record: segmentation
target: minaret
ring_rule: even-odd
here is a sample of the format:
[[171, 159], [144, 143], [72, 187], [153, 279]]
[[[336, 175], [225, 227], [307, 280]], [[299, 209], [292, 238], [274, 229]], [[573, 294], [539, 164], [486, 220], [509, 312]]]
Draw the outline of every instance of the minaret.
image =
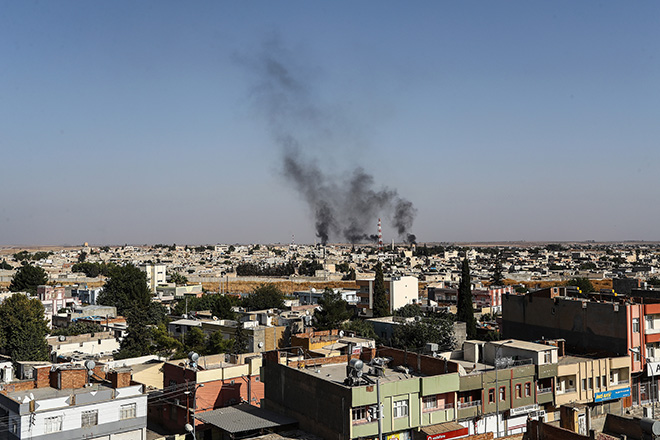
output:
[[383, 249], [382, 230], [381, 224], [381, 220], [379, 217], [378, 222], [378, 242], [379, 250], [382, 251]]

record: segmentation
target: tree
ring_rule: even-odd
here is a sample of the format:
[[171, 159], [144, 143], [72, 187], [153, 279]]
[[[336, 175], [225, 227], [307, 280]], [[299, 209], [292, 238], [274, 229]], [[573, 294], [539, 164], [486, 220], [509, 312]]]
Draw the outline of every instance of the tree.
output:
[[471, 288], [471, 281], [469, 263], [468, 259], [464, 258], [462, 265], [462, 274], [458, 292], [457, 309], [457, 321], [461, 321], [466, 323], [466, 331], [468, 339], [472, 339], [476, 337], [476, 320], [474, 316], [473, 303]]
[[12, 279], [9, 289], [13, 292], [28, 292], [35, 295], [37, 291], [37, 287], [40, 285], [44, 285], [47, 283], [48, 279], [46, 272], [40, 267], [30, 265], [29, 263], [20, 267]]
[[39, 299], [31, 299], [22, 294], [14, 294], [0, 304], [0, 345], [13, 361], [47, 361], [49, 356], [49, 349], [45, 338], [49, 331], [47, 323], [44, 317], [44, 307]]
[[395, 347], [419, 352], [423, 351], [427, 343], [434, 343], [438, 344], [439, 348], [450, 350], [455, 346], [455, 340], [453, 330], [453, 320], [447, 315], [437, 314], [400, 325], [395, 326], [391, 344]]
[[353, 332], [358, 336], [366, 338], [377, 339], [377, 336], [374, 329], [373, 324], [367, 321], [360, 319], [355, 319], [344, 323], [341, 327], [345, 332]]
[[268, 284], [262, 284], [258, 287], [254, 289], [252, 293], [242, 299], [242, 306], [249, 310], [261, 310], [274, 308], [279, 309], [284, 309], [284, 295], [280, 288], [269, 282]]
[[[114, 359], [123, 359], [144, 356], [151, 354], [151, 346], [150, 329], [139, 321], [132, 319], [133, 322], [128, 324], [128, 333], [121, 342], [119, 352], [115, 354]], [[129, 320], [127, 317], [127, 323]]]
[[51, 332], [51, 336], [72, 336], [84, 334], [89, 334], [103, 331], [102, 327], [99, 324], [87, 322], [76, 322], [68, 327], [56, 329]]
[[248, 337], [245, 330], [242, 322], [237, 322], [237, 326], [233, 343], [232, 352], [236, 354], [242, 354], [248, 352]]
[[79, 263], [81, 263], [85, 262], [87, 256], [87, 252], [83, 251], [78, 255], [77, 261], [78, 260]]
[[130, 263], [125, 266], [117, 267], [105, 284], [103, 290], [99, 296], [98, 303], [104, 305], [115, 306], [119, 315], [126, 316], [128, 321], [129, 315], [133, 312], [137, 312], [138, 315], [145, 313], [149, 307], [151, 302], [151, 293], [148, 288], [146, 273]]
[[170, 274], [170, 281], [171, 283], [175, 283], [177, 285], [185, 285], [189, 282], [188, 281], [187, 277], [178, 272], [173, 272], [175, 273]]
[[3, 260], [0, 264], [0, 269], [6, 270], [10, 270], [14, 268], [9, 264], [7, 263], [5, 259], [3, 259]]
[[373, 313], [375, 317], [389, 316], [389, 304], [384, 282], [384, 277], [382, 268], [382, 264], [378, 262], [375, 267], [375, 276], [373, 292], [374, 300]]
[[491, 285], [494, 286], [502, 286], [504, 285], [504, 281], [503, 270], [501, 262], [499, 258], [498, 258], [493, 269], [493, 272], [491, 276]]
[[583, 294], [587, 294], [595, 290], [593, 285], [589, 279], [584, 277], [575, 277], [565, 282], [565, 286], [573, 286], [578, 287]]
[[233, 339], [225, 339], [221, 331], [216, 331], [208, 337], [206, 344], [205, 355], [209, 355], [222, 353], [226, 353], [232, 350], [234, 343]]
[[155, 327], [151, 328], [151, 334], [152, 344], [150, 350], [151, 354], [156, 354], [162, 357], [171, 357], [174, 353], [183, 351], [183, 344], [169, 333], [166, 328], [164, 322]]
[[342, 299], [340, 294], [331, 289], [326, 288], [322, 297], [318, 302], [320, 309], [315, 311], [314, 316], [314, 325], [317, 330], [329, 330], [338, 328], [342, 323], [351, 317], [351, 312], [347, 309], [348, 305], [346, 301]]
[[187, 352], [193, 351], [199, 354], [203, 354], [206, 346], [206, 337], [203, 331], [198, 327], [192, 327], [187, 330], [184, 341], [185, 348]]
[[394, 311], [394, 316], [409, 317], [421, 316], [423, 313], [421, 307], [417, 304], [407, 304]]

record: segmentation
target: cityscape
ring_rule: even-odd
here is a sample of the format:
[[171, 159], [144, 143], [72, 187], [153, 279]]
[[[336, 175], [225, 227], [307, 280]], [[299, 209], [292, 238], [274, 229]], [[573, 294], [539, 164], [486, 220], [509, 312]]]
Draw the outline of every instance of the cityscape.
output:
[[657, 227], [660, 148], [660, 2], [482, 1], [345, 1], [252, 0], [44, 2], [0, 0], [0, 144], [2, 156], [0, 219], [0, 440], [446, 440], [660, 440], [660, 235]]

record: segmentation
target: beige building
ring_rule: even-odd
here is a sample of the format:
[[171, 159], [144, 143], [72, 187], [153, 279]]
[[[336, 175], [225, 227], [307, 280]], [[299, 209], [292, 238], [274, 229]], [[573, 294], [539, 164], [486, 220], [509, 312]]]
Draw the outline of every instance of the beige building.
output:
[[617, 391], [624, 394], [626, 389], [630, 390], [630, 360], [629, 356], [600, 358], [592, 358], [572, 356], [563, 356], [559, 362], [555, 388], [556, 406], [572, 403], [590, 403], [611, 400], [607, 398], [618, 394], [606, 395], [611, 391]]
[[[417, 303], [419, 299], [418, 286], [418, 278], [411, 276], [397, 276], [383, 279], [388, 299], [390, 313], [408, 304]], [[373, 316], [374, 296], [374, 287], [375, 279], [370, 279], [356, 280], [359, 289], [357, 293], [358, 299], [357, 307], [359, 308], [362, 315], [367, 316]]]

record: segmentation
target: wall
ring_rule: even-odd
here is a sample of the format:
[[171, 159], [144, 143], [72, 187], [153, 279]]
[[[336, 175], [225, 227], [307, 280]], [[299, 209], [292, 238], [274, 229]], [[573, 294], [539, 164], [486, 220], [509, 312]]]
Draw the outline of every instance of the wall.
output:
[[576, 352], [586, 352], [603, 351], [626, 356], [628, 352], [626, 308], [630, 306], [619, 305], [619, 311], [615, 312], [614, 305], [610, 303], [587, 302], [586, 308], [583, 308], [583, 301], [559, 298], [555, 299], [538, 297], [511, 295], [503, 299], [503, 338], [511, 338], [531, 340], [564, 338], [568, 348]]

